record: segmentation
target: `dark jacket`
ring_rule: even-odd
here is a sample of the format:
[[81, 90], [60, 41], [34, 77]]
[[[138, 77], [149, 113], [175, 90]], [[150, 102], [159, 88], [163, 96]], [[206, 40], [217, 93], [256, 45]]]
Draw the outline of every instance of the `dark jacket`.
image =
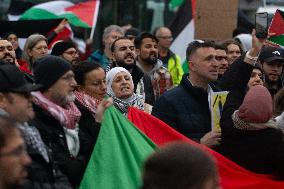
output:
[[240, 68], [235, 70], [237, 77], [233, 76], [234, 80], [231, 80], [229, 90], [230, 88], [230, 93], [228, 94], [226, 102], [224, 106], [222, 116], [220, 122], [222, 134], [222, 138], [221, 145], [217, 147], [217, 151], [242, 166], [250, 170], [258, 173], [279, 175], [283, 178], [284, 174], [284, 149], [283, 136], [282, 132], [278, 129], [269, 128], [255, 131], [246, 131], [235, 128], [232, 118], [232, 114], [240, 107], [246, 94], [248, 81], [249, 81], [253, 66], [242, 62], [242, 58], [232, 64], [233, 68]]
[[88, 149], [87, 149], [90, 145], [87, 140], [85, 140], [84, 134], [79, 130], [80, 146], [80, 151], [77, 157], [73, 157], [69, 152], [64, 131], [63, 127], [61, 126], [60, 122], [53, 117], [46, 111], [37, 105], [34, 104], [35, 118], [29, 123], [35, 126], [39, 131], [44, 142], [52, 153], [52, 157], [55, 163], [64, 174], [66, 174], [70, 182], [74, 187], [79, 185], [82, 177], [84, 173], [87, 162], [87, 153]]
[[49, 161], [48, 163], [44, 160], [42, 156], [37, 153], [33, 151], [27, 145], [27, 151], [32, 160], [32, 164], [28, 167], [28, 176], [27, 181], [23, 187], [21, 188], [24, 189], [70, 189], [72, 188], [67, 176], [60, 171], [57, 164], [56, 164], [52, 158], [53, 155], [51, 150], [48, 151], [49, 155]]
[[[181, 133], [190, 138], [199, 141], [207, 132], [211, 131], [211, 119], [209, 107], [208, 97], [208, 93], [204, 89], [197, 87], [192, 86], [188, 79], [188, 74], [185, 74], [182, 79], [180, 85], [164, 93], [156, 102], [153, 107], [152, 114], [166, 123]], [[211, 86], [212, 90], [217, 92], [217, 87]]]
[[88, 159], [89, 159], [95, 144], [97, 140], [100, 129], [100, 123], [96, 122], [95, 118], [93, 116], [90, 111], [79, 102], [80, 101], [75, 100], [75, 103], [77, 107], [81, 113], [82, 114], [80, 119], [79, 124], [80, 131], [84, 133], [85, 139], [85, 140], [89, 142], [86, 143], [91, 145], [89, 147], [85, 147], [85, 154], [87, 154]]

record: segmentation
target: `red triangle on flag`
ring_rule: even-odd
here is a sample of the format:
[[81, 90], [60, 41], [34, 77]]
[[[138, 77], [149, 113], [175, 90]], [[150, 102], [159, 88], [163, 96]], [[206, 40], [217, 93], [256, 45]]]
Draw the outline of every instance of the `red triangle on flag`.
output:
[[274, 16], [269, 29], [269, 33], [275, 33], [276, 37], [277, 36], [284, 34], [284, 12], [280, 11], [281, 10], [277, 9]]
[[79, 3], [73, 6], [65, 8], [65, 11], [71, 12], [76, 15], [76, 16], [87, 24], [90, 26], [88, 27], [93, 27], [97, 19], [98, 12], [99, 8], [99, 0], [92, 0], [80, 3]]
[[263, 189], [280, 189], [284, 188], [284, 182], [277, 180], [273, 180], [273, 176], [269, 175], [263, 175], [254, 173], [243, 168], [215, 151], [208, 148], [193, 141], [179, 133], [163, 122], [157, 118], [153, 116], [130, 106], [128, 114], [128, 119], [149, 138], [156, 144], [160, 146], [170, 142], [177, 141], [184, 141], [204, 150], [208, 153], [215, 158], [216, 162], [219, 172], [221, 182], [221, 186], [225, 189]]

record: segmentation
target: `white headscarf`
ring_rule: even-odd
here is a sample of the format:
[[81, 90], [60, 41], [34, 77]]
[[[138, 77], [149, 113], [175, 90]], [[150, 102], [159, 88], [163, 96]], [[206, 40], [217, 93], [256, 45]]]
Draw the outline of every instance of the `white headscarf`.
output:
[[113, 98], [114, 104], [116, 107], [124, 113], [126, 114], [129, 106], [133, 106], [138, 108], [142, 110], [144, 110], [144, 102], [143, 97], [134, 93], [134, 90], [132, 95], [132, 96], [126, 99], [121, 99], [117, 97], [116, 96], [112, 88], [112, 84], [115, 77], [118, 73], [123, 72], [128, 73], [126, 74], [130, 77], [133, 88], [134, 89], [134, 85], [132, 77], [128, 70], [122, 67], [115, 67], [108, 71], [106, 76], [107, 90], [107, 94]]
[[111, 95], [111, 96], [115, 96], [115, 94], [112, 88], [112, 84], [115, 77], [118, 73], [123, 72], [127, 73], [127, 74], [131, 79], [132, 86], [134, 86], [133, 80], [131, 74], [130, 75], [129, 71], [122, 67], [114, 67], [116, 68], [112, 68], [109, 72], [108, 71], [106, 77], [107, 89], [107, 93]]

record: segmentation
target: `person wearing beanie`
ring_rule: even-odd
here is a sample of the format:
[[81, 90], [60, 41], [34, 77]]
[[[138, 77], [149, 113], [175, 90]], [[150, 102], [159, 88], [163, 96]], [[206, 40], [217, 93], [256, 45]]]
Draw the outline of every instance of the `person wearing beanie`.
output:
[[80, 60], [79, 59], [79, 54], [76, 48], [76, 45], [71, 41], [60, 41], [56, 43], [55, 43], [52, 49], [51, 54], [51, 55], [58, 56], [62, 57], [63, 58], [69, 62], [73, 65], [74, 65], [78, 64]]
[[[88, 160], [88, 156], [92, 150], [92, 143], [84, 137], [84, 133], [81, 131], [78, 123], [81, 117], [81, 113], [74, 103], [75, 98], [74, 91], [77, 84], [74, 78], [74, 74], [71, 68], [71, 64], [64, 59], [63, 58], [51, 55], [48, 55], [37, 60], [35, 63], [34, 73], [35, 83], [42, 85], [42, 89], [40, 91], [32, 93], [34, 100], [33, 105], [35, 113], [35, 118], [29, 123], [35, 126], [39, 131], [46, 146], [52, 151], [54, 155], [52, 159], [57, 162], [61, 171], [66, 174], [70, 182], [74, 188], [78, 187], [86, 167]], [[102, 116], [103, 113], [99, 114]]]

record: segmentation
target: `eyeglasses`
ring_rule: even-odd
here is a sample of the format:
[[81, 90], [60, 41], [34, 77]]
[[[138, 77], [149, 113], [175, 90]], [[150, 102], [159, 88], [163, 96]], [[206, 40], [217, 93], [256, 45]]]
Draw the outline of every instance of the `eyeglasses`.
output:
[[67, 51], [63, 52], [65, 53], [72, 56], [77, 55], [79, 53], [76, 51]]
[[21, 145], [16, 148], [15, 149], [8, 152], [0, 153], [0, 157], [10, 156], [14, 156], [18, 157], [24, 154], [25, 153], [27, 153], [26, 149], [26, 145], [22, 144], [24, 145]]

